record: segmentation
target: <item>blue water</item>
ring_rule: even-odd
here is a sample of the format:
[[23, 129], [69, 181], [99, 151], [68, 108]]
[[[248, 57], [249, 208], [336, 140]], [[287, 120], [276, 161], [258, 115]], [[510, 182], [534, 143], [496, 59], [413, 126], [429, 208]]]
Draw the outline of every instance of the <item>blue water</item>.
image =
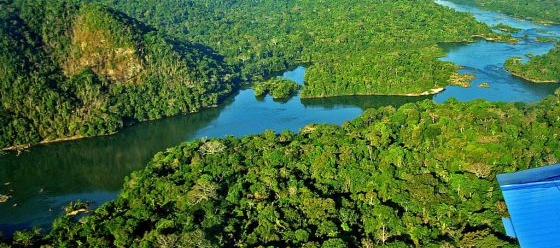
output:
[[[514, 44], [492, 42], [481, 40], [473, 43], [451, 44], [443, 44], [442, 46], [449, 53], [441, 60], [452, 62], [463, 67], [459, 72], [470, 74], [476, 77], [468, 88], [464, 88], [456, 86], [448, 86], [445, 91], [435, 96], [434, 101], [443, 102], [452, 97], [462, 101], [468, 101], [476, 99], [484, 99], [492, 101], [503, 101], [510, 102], [514, 101], [531, 102], [536, 102], [553, 93], [559, 84], [535, 84], [511, 75], [504, 69], [504, 62], [510, 57], [520, 57], [526, 60], [526, 54], [540, 55], [545, 54], [555, 46], [553, 42], [542, 43], [535, 40], [536, 37], [549, 37], [560, 38], [560, 25], [542, 25], [523, 20], [516, 19], [499, 13], [481, 10], [476, 7], [459, 5], [447, 1], [437, 0], [436, 3], [449, 7], [458, 11], [471, 13], [477, 20], [483, 22], [492, 27], [502, 23], [521, 30], [512, 35], [520, 40]], [[488, 82], [491, 86], [487, 88], [479, 87], [479, 83]]]

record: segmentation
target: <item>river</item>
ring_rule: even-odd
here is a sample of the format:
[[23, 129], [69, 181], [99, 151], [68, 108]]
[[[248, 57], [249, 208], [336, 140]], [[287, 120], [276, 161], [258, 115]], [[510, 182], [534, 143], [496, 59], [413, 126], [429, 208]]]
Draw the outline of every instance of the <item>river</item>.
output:
[[[441, 60], [452, 62], [462, 66], [461, 73], [468, 73], [476, 76], [469, 88], [448, 86], [445, 91], [435, 96], [413, 97], [373, 96], [355, 96], [318, 99], [300, 99], [298, 95], [286, 101], [275, 101], [270, 97], [256, 98], [252, 89], [244, 89], [224, 101], [219, 107], [205, 110], [188, 116], [180, 116], [142, 123], [125, 128], [116, 135], [35, 146], [19, 155], [12, 153], [0, 156], [0, 194], [13, 196], [7, 203], [0, 203], [0, 231], [9, 234], [18, 229], [40, 226], [48, 228], [53, 219], [62, 214], [62, 206], [73, 200], [80, 199], [91, 202], [93, 207], [115, 198], [121, 188], [124, 178], [133, 171], [142, 168], [156, 152], [183, 142], [204, 137], [222, 137], [226, 135], [240, 136], [260, 133], [268, 128], [278, 132], [288, 129], [296, 132], [301, 128], [311, 123], [341, 124], [358, 116], [367, 108], [391, 105], [398, 106], [405, 103], [428, 99], [443, 102], [452, 97], [462, 101], [482, 98], [493, 101], [514, 101], [535, 102], [551, 94], [559, 85], [551, 84], [534, 84], [512, 76], [503, 69], [503, 62], [511, 56], [523, 56], [529, 53], [536, 55], [544, 54], [552, 48], [555, 44], [535, 42], [535, 38], [540, 36], [560, 37], [560, 27], [539, 25], [471, 7], [462, 6], [438, 0], [439, 4], [461, 11], [471, 12], [477, 19], [491, 26], [503, 23], [522, 30], [513, 35], [521, 40], [516, 44], [510, 44], [482, 41], [471, 43], [441, 45], [449, 54]], [[280, 75], [302, 84], [305, 68], [299, 67]], [[490, 88], [477, 87], [480, 82], [490, 82]]]

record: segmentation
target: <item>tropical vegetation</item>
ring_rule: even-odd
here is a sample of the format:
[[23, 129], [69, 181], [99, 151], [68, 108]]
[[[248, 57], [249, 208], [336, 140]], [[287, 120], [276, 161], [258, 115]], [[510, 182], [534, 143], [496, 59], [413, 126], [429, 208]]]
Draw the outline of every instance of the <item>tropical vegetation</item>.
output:
[[496, 178], [497, 173], [509, 172], [558, 162], [560, 157], [560, 91], [537, 104], [493, 103], [482, 100], [464, 103], [453, 100], [439, 105], [430, 100], [406, 104], [397, 109], [389, 107], [368, 110], [362, 116], [341, 126], [327, 125], [309, 125], [296, 134], [288, 131], [277, 134], [271, 131], [241, 138], [230, 137], [189, 142], [156, 154], [146, 168], [128, 177], [118, 198], [95, 210], [93, 214], [78, 219], [67, 216], [56, 219], [51, 232], [44, 236], [38, 235], [37, 231], [19, 232], [9, 242], [19, 245], [50, 245], [56, 247], [374, 247], [515, 247], [515, 241], [505, 235], [500, 219], [508, 214]]
[[[47, 232], [36, 229], [15, 232], [11, 238], [0, 239], [0, 247], [398, 247], [516, 247], [516, 241], [506, 236], [500, 219], [508, 214], [495, 175], [559, 162], [560, 158], [560, 90], [535, 104], [478, 101], [460, 102], [452, 99], [441, 105], [430, 100], [366, 110], [361, 116], [342, 125], [308, 125], [296, 133], [267, 131], [259, 135], [194, 140], [155, 154], [144, 170], [135, 172], [126, 179], [118, 198], [90, 212], [87, 202], [76, 201], [65, 208], [67, 215], [59, 217]], [[195, 0], [129, 1], [107, 0], [77, 2], [69, 0], [0, 0], [0, 147], [64, 138], [110, 134], [127, 123], [192, 112], [215, 105], [232, 90], [238, 80], [261, 82], [254, 84], [255, 94], [282, 98], [298, 90], [297, 83], [272, 77], [277, 72], [299, 64], [309, 64], [302, 96], [308, 98], [341, 95], [420, 93], [449, 84], [466, 85], [470, 75], [459, 75], [455, 65], [438, 60], [444, 53], [438, 42], [469, 41], [476, 37], [501, 38], [467, 14], [458, 13], [428, 0], [365, 1], [255, 0], [219, 1]], [[548, 55], [535, 57], [525, 64], [512, 59], [505, 64], [509, 71], [536, 75], [549, 75], [533, 68], [549, 68], [556, 75], [558, 47]]]
[[254, 84], [253, 87], [256, 96], [260, 97], [265, 96], [269, 94], [275, 99], [285, 99], [292, 95], [296, 94], [300, 87], [297, 83], [291, 80], [280, 78], [273, 78], [264, 82]]
[[[542, 0], [538, 1], [526, 0], [518, 0], [514, 1], [504, 0], [450, 0], [450, 1], [462, 4], [476, 5], [482, 8], [502, 12], [506, 14], [529, 19], [540, 22], [555, 23], [560, 23], [560, 3], [556, 0]], [[505, 64], [506, 69], [514, 75], [536, 83], [549, 83], [560, 82], [560, 49], [557, 44], [556, 48], [552, 49], [548, 54], [541, 56], [530, 56], [528, 62], [524, 64], [522, 58], [516, 57], [508, 59]], [[505, 32], [515, 32], [519, 30], [500, 23], [495, 27]], [[542, 42], [552, 42], [557, 40], [551, 37], [537, 37], [535, 41]]]
[[186, 42], [180, 42], [119, 12], [98, 4], [81, 4], [66, 0], [25, 0], [13, 2], [2, 0], [0, 4], [0, 148], [49, 140], [111, 134], [127, 123], [198, 111], [200, 108], [215, 106], [222, 97], [231, 92], [233, 85], [233, 74], [219, 55], [204, 47]]
[[529, 58], [528, 62], [524, 63], [522, 58], [516, 57], [508, 59], [505, 64], [506, 69], [514, 75], [536, 83], [556, 83], [560, 82], [560, 48], [558, 45], [548, 53], [540, 56], [533, 56]]
[[184, 1], [167, 0], [157, 1], [143, 0], [131, 1], [97, 0], [165, 31], [169, 34], [196, 43], [205, 44], [223, 55], [227, 63], [237, 69], [241, 78], [257, 82], [263, 81], [276, 73], [301, 64], [309, 64], [301, 97], [318, 97], [346, 95], [399, 94], [420, 93], [445, 86], [458, 67], [438, 59], [446, 54], [436, 45], [440, 42], [469, 41], [475, 36], [498, 38], [486, 25], [477, 22], [470, 14], [460, 13], [427, 0], [411, 2], [406, 0], [388, 1], [365, 1], [361, 0], [333, 1], [291, 0], [283, 1], [271, 0], [255, 1], [251, 0], [221, 1], [192, 0]]

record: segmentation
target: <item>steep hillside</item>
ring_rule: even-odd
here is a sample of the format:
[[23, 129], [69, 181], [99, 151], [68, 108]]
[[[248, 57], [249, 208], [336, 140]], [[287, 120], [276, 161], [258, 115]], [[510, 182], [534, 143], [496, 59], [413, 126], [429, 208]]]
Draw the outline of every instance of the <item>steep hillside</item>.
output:
[[103, 76], [116, 83], [140, 83], [144, 79], [143, 72], [146, 72], [142, 57], [141, 37], [130, 29], [127, 20], [123, 20], [117, 19], [115, 15], [97, 6], [97, 8], [82, 8], [75, 18], [74, 23], [70, 31], [71, 48], [68, 52], [68, 56], [63, 66], [66, 75], [73, 76], [77, 74], [85, 68], [90, 68], [98, 74]]
[[121, 13], [97, 4], [77, 3], [68, 0], [38, 1], [25, 0], [12, 3], [0, 1], [0, 94], [2, 122], [0, 129], [0, 147], [35, 143], [46, 140], [100, 135], [114, 132], [128, 122], [160, 118], [166, 116], [195, 112], [202, 108], [216, 105], [220, 98], [231, 92], [233, 79], [230, 68], [224, 64], [221, 57], [204, 46], [178, 41]]

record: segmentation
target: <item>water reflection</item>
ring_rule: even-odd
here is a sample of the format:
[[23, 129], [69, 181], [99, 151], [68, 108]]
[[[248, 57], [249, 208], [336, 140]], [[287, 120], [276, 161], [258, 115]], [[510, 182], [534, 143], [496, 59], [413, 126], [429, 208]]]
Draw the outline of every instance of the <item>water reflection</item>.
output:
[[36, 146], [18, 156], [12, 153], [0, 157], [0, 194], [7, 194], [14, 197], [8, 202], [0, 205], [0, 230], [9, 234], [16, 228], [48, 224], [61, 213], [61, 208], [72, 200], [81, 199], [93, 202], [94, 207], [115, 197], [122, 186], [124, 177], [132, 171], [143, 167], [153, 154], [168, 147], [178, 144], [192, 136], [201, 128], [217, 117], [222, 108], [208, 109], [197, 114], [186, 117], [174, 117], [152, 122], [141, 123], [130, 128], [126, 128], [114, 135], [81, 140]]
[[[156, 152], [189, 140], [204, 137], [222, 137], [226, 135], [240, 136], [261, 133], [268, 128], [279, 132], [286, 129], [296, 131], [311, 123], [341, 124], [360, 115], [366, 108], [392, 104], [397, 105], [425, 98], [387, 97], [348, 97], [314, 100], [301, 100], [297, 95], [284, 102], [276, 102], [269, 96], [260, 99], [255, 97], [252, 89], [245, 89], [229, 99], [218, 108], [207, 109], [195, 114], [142, 123], [124, 129], [114, 135], [67, 142], [36, 146], [18, 156], [11, 154], [0, 156], [0, 193], [14, 196], [8, 202], [0, 205], [0, 230], [9, 234], [14, 230], [38, 225], [48, 227], [54, 218], [60, 215], [62, 206], [73, 200], [80, 199], [94, 202], [94, 207], [115, 197], [122, 185], [124, 177], [135, 170], [141, 169]], [[302, 66], [286, 72], [283, 76], [302, 84], [305, 70]]]
[[303, 99], [301, 100], [302, 104], [307, 107], [317, 107], [319, 106], [323, 108], [332, 109], [336, 108], [340, 106], [354, 106], [364, 110], [371, 108], [376, 108], [390, 105], [396, 107], [400, 106], [404, 104], [417, 101], [421, 101], [427, 99], [432, 99], [433, 96], [404, 97], [398, 96], [340, 96], [338, 97], [321, 98]]

